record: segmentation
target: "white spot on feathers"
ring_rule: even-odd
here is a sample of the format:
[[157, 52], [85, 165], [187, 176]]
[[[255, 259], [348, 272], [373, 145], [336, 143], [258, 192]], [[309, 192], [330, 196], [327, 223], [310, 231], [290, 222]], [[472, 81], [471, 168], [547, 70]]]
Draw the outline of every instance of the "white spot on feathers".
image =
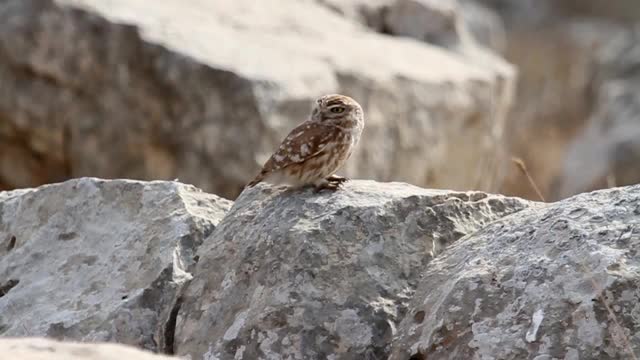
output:
[[304, 156], [308, 155], [310, 151], [310, 147], [306, 144], [302, 144], [300, 147], [300, 153], [303, 157]]

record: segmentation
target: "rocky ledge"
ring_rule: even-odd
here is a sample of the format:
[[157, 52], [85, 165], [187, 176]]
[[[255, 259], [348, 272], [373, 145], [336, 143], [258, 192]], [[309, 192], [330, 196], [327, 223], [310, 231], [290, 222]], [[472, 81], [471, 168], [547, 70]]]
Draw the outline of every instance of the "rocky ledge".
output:
[[[479, 192], [461, 192], [424, 189], [401, 183], [352, 180], [341, 191], [319, 193], [260, 185], [243, 192], [235, 203], [177, 182], [149, 182], [82, 178], [36, 188], [0, 193], [0, 336], [44, 337], [68, 341], [115, 342], [188, 359], [602, 359], [622, 358], [640, 350], [640, 226], [640, 185], [583, 194], [560, 202], [547, 204]], [[31, 359], [19, 351], [48, 347], [60, 352], [78, 345], [87, 353], [86, 359], [111, 359], [121, 348], [51, 342], [34, 338], [18, 340], [0, 340], [1, 353]], [[152, 356], [141, 353], [124, 357], [143, 360]]]

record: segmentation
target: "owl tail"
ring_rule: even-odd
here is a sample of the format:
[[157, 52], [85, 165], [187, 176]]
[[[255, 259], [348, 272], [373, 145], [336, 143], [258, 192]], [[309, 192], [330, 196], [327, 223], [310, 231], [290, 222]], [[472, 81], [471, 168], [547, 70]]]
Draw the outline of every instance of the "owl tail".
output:
[[262, 181], [264, 179], [265, 173], [263, 172], [261, 172], [255, 179], [248, 183], [245, 187], [246, 188], [250, 188], [254, 186], [258, 183]]

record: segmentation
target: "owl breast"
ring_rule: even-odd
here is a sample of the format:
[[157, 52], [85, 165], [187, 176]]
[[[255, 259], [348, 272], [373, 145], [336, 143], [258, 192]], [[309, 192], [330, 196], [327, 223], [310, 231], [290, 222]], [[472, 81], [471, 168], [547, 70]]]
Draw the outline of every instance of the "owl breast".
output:
[[346, 130], [337, 129], [335, 136], [333, 136], [331, 141], [326, 145], [323, 152], [319, 155], [311, 158], [301, 163], [292, 165], [284, 169], [286, 174], [289, 179], [287, 182], [293, 185], [302, 185], [315, 183], [333, 174], [343, 166], [350, 156], [352, 151], [358, 140], [350, 130]]

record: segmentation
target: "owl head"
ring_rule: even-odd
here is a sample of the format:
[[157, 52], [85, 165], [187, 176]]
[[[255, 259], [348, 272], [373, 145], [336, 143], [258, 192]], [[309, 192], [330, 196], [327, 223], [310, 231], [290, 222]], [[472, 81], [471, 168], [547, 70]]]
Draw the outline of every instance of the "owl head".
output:
[[332, 122], [353, 121], [363, 121], [363, 111], [361, 106], [353, 99], [347, 96], [338, 94], [329, 94], [319, 98], [313, 103], [311, 115], [311, 120], [314, 121], [324, 122], [328, 121]]

